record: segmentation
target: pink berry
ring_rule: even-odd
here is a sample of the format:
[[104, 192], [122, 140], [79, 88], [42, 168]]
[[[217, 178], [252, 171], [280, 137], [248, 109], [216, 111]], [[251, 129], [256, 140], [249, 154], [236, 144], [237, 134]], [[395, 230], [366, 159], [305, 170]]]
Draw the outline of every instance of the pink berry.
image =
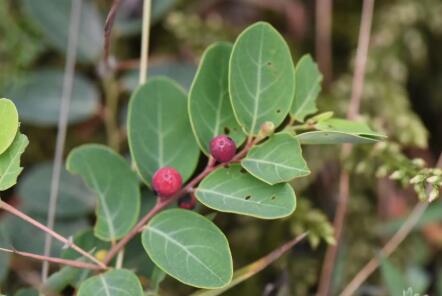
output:
[[212, 156], [219, 162], [229, 162], [235, 156], [236, 150], [236, 146], [234, 141], [229, 137], [224, 135], [220, 135], [212, 139], [210, 144], [210, 148]]
[[179, 207], [183, 209], [193, 210], [195, 208], [196, 204], [196, 198], [192, 195], [190, 196], [185, 196], [179, 199], [178, 204]]
[[152, 178], [152, 182], [153, 188], [157, 193], [161, 197], [170, 197], [176, 194], [180, 189], [182, 185], [182, 178], [179, 172], [175, 169], [171, 167], [163, 167], [156, 171]]

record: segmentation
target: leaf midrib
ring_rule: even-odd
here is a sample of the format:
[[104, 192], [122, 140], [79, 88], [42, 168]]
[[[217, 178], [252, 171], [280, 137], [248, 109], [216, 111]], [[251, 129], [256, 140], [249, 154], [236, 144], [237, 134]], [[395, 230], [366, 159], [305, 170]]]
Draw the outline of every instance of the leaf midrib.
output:
[[272, 204], [259, 202], [251, 199], [245, 200], [242, 198], [234, 195], [228, 194], [208, 189], [198, 188], [197, 193], [198, 191], [204, 194], [205, 193], [209, 193], [217, 195], [233, 200], [241, 202], [246, 204], [251, 203], [261, 206], [271, 207], [279, 209], [283, 209], [287, 208], [283, 206], [279, 206]]
[[107, 283], [103, 275], [100, 275], [99, 277], [103, 287], [106, 294], [106, 296], [111, 296], [110, 291], [109, 291]]
[[300, 172], [306, 173], [310, 172], [308, 170], [304, 170], [299, 168], [290, 166], [280, 163], [278, 163], [261, 159], [250, 158], [248, 157], [243, 161], [245, 162], [249, 161], [254, 162], [261, 163], [278, 167], [286, 168], [286, 169], [299, 171]]
[[184, 250], [187, 255], [191, 257], [202, 266], [212, 274], [222, 283], [225, 281], [220, 276], [210, 268], [196, 256], [191, 252], [189, 251], [187, 247], [176, 240], [166, 233], [150, 225], [151, 226], [148, 226], [147, 230], [152, 232], [162, 237], [167, 241], [165, 242], [169, 241], [171, 242], [183, 250]]
[[302, 103], [296, 112], [295, 111], [296, 116], [299, 116], [299, 113], [301, 113], [305, 107], [307, 103], [311, 102], [312, 94], [312, 93], [316, 86], [316, 84], [320, 82], [321, 78], [320, 75], [319, 78], [318, 76], [314, 82], [313, 81], [314, 86], [311, 88], [306, 97], [307, 99], [302, 102]]
[[261, 88], [262, 72], [261, 65], [262, 61], [263, 39], [263, 34], [264, 28], [261, 28], [260, 37], [260, 42], [258, 58], [257, 65], [257, 80], [255, 92], [255, 96], [252, 123], [250, 133], [254, 134], [254, 131], [256, 124], [258, 114], [259, 106], [259, 100]]
[[115, 230], [111, 216], [103, 193], [99, 190], [100, 186], [98, 184], [97, 179], [96, 179], [88, 162], [84, 161], [86, 165], [86, 168], [89, 173], [92, 182], [94, 187], [97, 189], [98, 196], [100, 200], [100, 203], [103, 209], [103, 211], [105, 215], [109, 230], [109, 234], [110, 234], [112, 240], [115, 240], [116, 236], [115, 234]]

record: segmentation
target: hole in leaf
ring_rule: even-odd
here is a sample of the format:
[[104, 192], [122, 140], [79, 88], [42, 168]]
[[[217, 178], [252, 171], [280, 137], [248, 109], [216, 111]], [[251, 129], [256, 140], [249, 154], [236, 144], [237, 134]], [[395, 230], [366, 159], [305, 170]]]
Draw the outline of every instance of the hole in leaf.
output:
[[251, 197], [252, 196], [249, 195], [245, 196], [245, 200], [249, 200]]
[[224, 133], [227, 135], [229, 135], [230, 131], [231, 130], [227, 127], [224, 127]]

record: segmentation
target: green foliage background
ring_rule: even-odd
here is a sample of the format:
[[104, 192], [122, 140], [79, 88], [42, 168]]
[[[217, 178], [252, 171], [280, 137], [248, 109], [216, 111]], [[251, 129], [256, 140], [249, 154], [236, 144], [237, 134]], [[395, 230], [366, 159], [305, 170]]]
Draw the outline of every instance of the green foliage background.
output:
[[[400, 0], [394, 1], [378, 1], [376, 5], [361, 113], [374, 127], [385, 132], [394, 144], [384, 147], [358, 146], [344, 163], [352, 175], [351, 198], [343, 242], [333, 280], [334, 291], [338, 292], [367, 261], [376, 254], [382, 244], [397, 228], [397, 220], [405, 216], [416, 199], [415, 193], [386, 178], [376, 178], [396, 171], [404, 172], [400, 179], [407, 185], [410, 178], [422, 172], [419, 165], [414, 166], [410, 159], [422, 158], [432, 165], [442, 148], [442, 4], [439, 0]], [[319, 274], [326, 245], [322, 239], [332, 242], [332, 232], [329, 223], [336, 205], [339, 165], [338, 146], [306, 147], [305, 156], [313, 174], [294, 183], [298, 196], [297, 210], [290, 218], [271, 222], [235, 215], [218, 215], [215, 220], [228, 235], [236, 260], [235, 269], [249, 264], [304, 230], [310, 230], [309, 243], [304, 243], [268, 269], [224, 294], [227, 295], [311, 295], [316, 291]], [[263, 1], [242, 0], [238, 1], [154, 0], [151, 48], [150, 77], [161, 74], [173, 77], [188, 91], [203, 49], [215, 41], [232, 41], [243, 28], [257, 20], [268, 20], [285, 36], [297, 61], [305, 52], [314, 55], [314, 1], [293, 1], [288, 14], [284, 5], [262, 5]], [[69, 128], [66, 152], [82, 143], [93, 142], [105, 143], [109, 140], [103, 118], [103, 107], [110, 94], [118, 98], [116, 121], [122, 126], [119, 147], [122, 152], [128, 151], [123, 124], [130, 92], [136, 84], [137, 70], [127, 66], [139, 56], [140, 1], [126, 1], [120, 9], [114, 30], [111, 49], [118, 70], [113, 77], [102, 79], [100, 57], [80, 62], [76, 70], [86, 80], [79, 92], [89, 85], [90, 102], [79, 107], [80, 120], [72, 120]], [[61, 75], [64, 62], [64, 51], [52, 43], [25, 8], [24, 1], [0, 1], [0, 97], [4, 97], [23, 86], [31, 74], [46, 69], [57, 69]], [[419, 227], [387, 263], [396, 267], [415, 292], [442, 295], [442, 232], [441, 227], [442, 207], [437, 203], [430, 208]], [[333, 76], [331, 82], [322, 92], [318, 101], [322, 110], [332, 110], [339, 115], [344, 115], [350, 98], [353, 63], [361, 10], [360, 1], [335, 1], [333, 9]], [[24, 157], [25, 175], [52, 159], [55, 143], [56, 123], [42, 124], [32, 118], [23, 118], [21, 130], [30, 138], [30, 145]], [[89, 213], [57, 217], [57, 226], [71, 234], [89, 222]], [[8, 273], [0, 263], [1, 291], [13, 292], [26, 284], [14, 268]], [[49, 189], [30, 193], [19, 186], [7, 192], [6, 199], [17, 205], [25, 204], [29, 195], [44, 202]], [[161, 286], [161, 295], [186, 295], [192, 290], [167, 277]], [[376, 273], [363, 288], [369, 296], [372, 289], [385, 292], [390, 283], [385, 283], [381, 273]], [[99, 0], [84, 1], [98, 9], [98, 23], [102, 24], [109, 7], [109, 1]], [[30, 103], [24, 102], [21, 107], [32, 111], [32, 104], [47, 93], [47, 87], [31, 93], [22, 93]], [[0, 214], [0, 221], [18, 232], [29, 233], [33, 232], [10, 217]], [[54, 116], [53, 100], [39, 104], [46, 119]], [[39, 266], [20, 260], [12, 264], [26, 270], [38, 270]], [[10, 243], [0, 227], [0, 242], [3, 246]], [[27, 244], [12, 236], [12, 241], [17, 248]], [[41, 240], [35, 239], [40, 245], [28, 244], [31, 250], [41, 250]], [[0, 262], [8, 262], [9, 258], [0, 253]], [[46, 174], [47, 187], [50, 174]]]

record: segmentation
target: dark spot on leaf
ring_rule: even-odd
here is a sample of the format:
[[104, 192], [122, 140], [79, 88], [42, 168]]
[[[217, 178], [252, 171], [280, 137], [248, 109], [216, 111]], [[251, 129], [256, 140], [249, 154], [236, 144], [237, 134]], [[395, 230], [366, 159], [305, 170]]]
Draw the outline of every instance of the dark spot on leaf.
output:
[[240, 171], [240, 173], [245, 174], [248, 172], [243, 168], [241, 168]]
[[248, 200], [252, 197], [249, 195], [247, 196], [245, 196], [245, 200]]
[[267, 66], [270, 66], [268, 67], [272, 66], [272, 62], [268, 61], [270, 62], [267, 62]]
[[224, 167], [224, 168], [228, 169], [230, 167], [229, 164], [225, 164]]
[[281, 111], [282, 110], [278, 109], [277, 108], [276, 113], [280, 113]]
[[272, 196], [271, 199], [271, 200], [275, 200], [276, 198], [276, 196]]
[[224, 133], [227, 135], [229, 135], [230, 131], [231, 130], [227, 127], [224, 127]]

